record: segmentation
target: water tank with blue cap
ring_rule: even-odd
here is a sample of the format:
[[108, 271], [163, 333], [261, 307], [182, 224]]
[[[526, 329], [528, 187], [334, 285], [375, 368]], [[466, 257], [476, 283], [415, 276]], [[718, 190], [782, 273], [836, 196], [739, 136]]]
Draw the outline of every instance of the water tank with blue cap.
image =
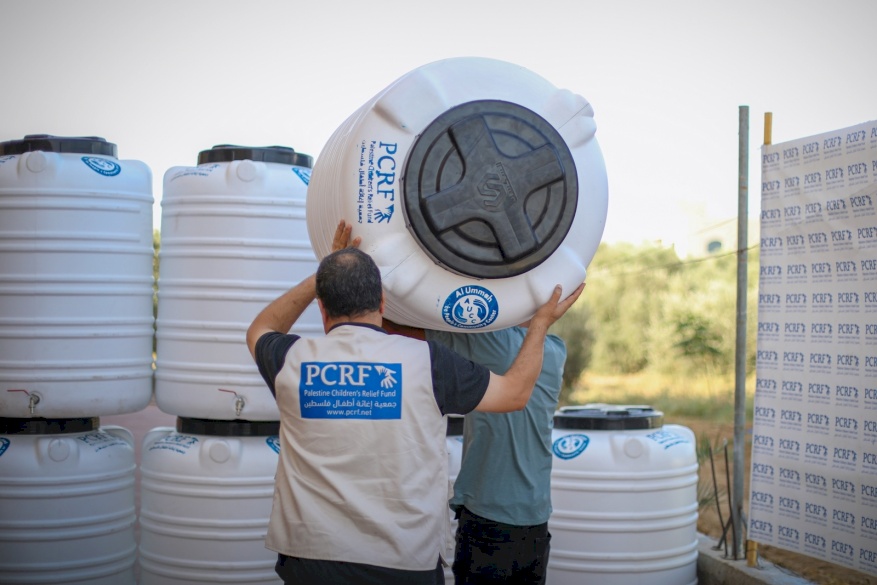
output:
[[88, 585], [135, 585], [136, 544], [135, 477], [136, 466], [133, 434], [125, 428], [114, 426], [101, 426], [98, 417], [79, 418], [0, 418], [0, 576], [0, 583], [7, 585], [45, 584]]
[[178, 417], [175, 428], [159, 427], [151, 430], [144, 438], [142, 448], [139, 564], [141, 569], [139, 585], [193, 585], [207, 583], [226, 583], [238, 585], [282, 584], [274, 571], [277, 555], [264, 547], [271, 510], [279, 449], [279, 421], [259, 421], [209, 420]]
[[698, 514], [696, 441], [693, 432], [684, 426], [664, 423], [663, 413], [648, 406], [592, 404], [561, 408], [555, 415], [552, 442], [551, 492], [553, 511], [548, 524], [552, 537], [547, 580], [556, 585], [571, 585], [589, 581], [609, 585], [637, 585], [644, 583], [663, 585], [696, 585], [698, 545], [696, 526]]
[[[306, 232], [305, 201], [313, 158], [284, 146], [252, 147], [220, 144], [199, 153], [197, 167], [173, 167], [165, 172], [162, 205], [162, 233], [156, 329], [157, 350], [155, 378], [155, 402], [163, 412], [187, 418], [260, 421], [280, 419], [276, 403], [249, 354], [245, 339], [248, 326], [266, 305], [316, 270], [317, 262]], [[323, 335], [321, 316], [314, 302], [292, 329], [301, 336]]]
[[117, 159], [117, 146], [99, 137], [65, 137], [49, 135], [28, 135], [22, 139], [0, 142], [0, 417], [64, 418], [128, 413], [142, 410], [152, 398], [153, 291], [152, 173], [143, 162]]

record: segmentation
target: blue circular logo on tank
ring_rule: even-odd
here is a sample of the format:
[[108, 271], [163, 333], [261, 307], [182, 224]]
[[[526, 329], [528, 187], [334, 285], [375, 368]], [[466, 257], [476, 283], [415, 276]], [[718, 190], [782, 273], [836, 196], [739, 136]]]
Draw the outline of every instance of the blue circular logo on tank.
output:
[[589, 439], [587, 435], [581, 434], [570, 434], [561, 437], [555, 440], [552, 445], [552, 450], [555, 456], [561, 459], [571, 459], [576, 457], [582, 453], [587, 447], [589, 443]]
[[458, 288], [447, 297], [442, 307], [442, 315], [445, 322], [455, 327], [465, 329], [475, 329], [485, 327], [494, 322], [498, 315], [498, 304], [494, 295], [489, 290], [479, 286], [469, 285]]
[[104, 158], [83, 156], [81, 160], [90, 168], [99, 174], [106, 176], [114, 176], [119, 174], [121, 170], [120, 165], [113, 161]]
[[266, 440], [266, 444], [274, 451], [279, 454], [280, 453], [280, 449], [279, 436], [269, 436]]

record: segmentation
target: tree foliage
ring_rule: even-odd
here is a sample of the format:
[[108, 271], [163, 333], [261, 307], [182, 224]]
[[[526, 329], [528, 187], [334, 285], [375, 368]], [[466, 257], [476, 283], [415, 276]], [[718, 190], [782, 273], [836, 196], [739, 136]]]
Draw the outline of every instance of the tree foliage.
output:
[[582, 371], [589, 365], [596, 336], [590, 323], [590, 313], [587, 307], [577, 305], [570, 309], [553, 327], [552, 332], [563, 338], [567, 347], [567, 355], [562, 380], [562, 387], [559, 403], [563, 405], [570, 403], [570, 396]]
[[[673, 249], [654, 245], [610, 244], [602, 243], [588, 269], [586, 290], [580, 300], [551, 330], [565, 340], [568, 354], [563, 377], [562, 404], [568, 403], [570, 395], [583, 371], [588, 370], [598, 374], [632, 374], [650, 370], [658, 373], [684, 376], [729, 374], [733, 372], [736, 347], [736, 303], [737, 255], [728, 254], [681, 260]], [[750, 251], [748, 255], [747, 324], [746, 352], [747, 369], [754, 370], [757, 297], [758, 254]], [[160, 232], [155, 229], [153, 237], [155, 289], [153, 314], [157, 313], [157, 292], [159, 273]]]
[[[586, 290], [581, 300], [558, 324], [557, 332], [566, 339], [569, 354], [564, 379], [567, 394], [584, 369], [600, 374], [630, 374], [648, 371], [689, 376], [731, 374], [734, 370], [736, 338], [737, 255], [733, 253], [681, 260], [672, 248], [649, 245], [636, 246], [626, 243], [611, 245], [603, 243], [599, 248], [588, 270]], [[758, 262], [757, 253], [749, 252], [748, 257], [747, 309], [753, 316], [756, 310]], [[754, 365], [756, 318], [747, 319], [747, 364]]]

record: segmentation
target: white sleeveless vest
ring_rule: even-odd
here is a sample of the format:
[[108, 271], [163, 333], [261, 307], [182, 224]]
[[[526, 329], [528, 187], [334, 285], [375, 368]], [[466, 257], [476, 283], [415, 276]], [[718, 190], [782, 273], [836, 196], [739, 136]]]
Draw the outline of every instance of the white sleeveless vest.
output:
[[429, 350], [426, 343], [356, 325], [343, 325], [316, 339], [301, 338], [294, 343], [275, 382], [277, 403], [281, 413], [280, 454], [266, 547], [289, 556], [370, 564], [406, 570], [429, 570], [435, 568], [438, 557], [450, 560], [452, 540], [449, 521], [447, 453], [445, 445], [446, 424], [433, 395]]

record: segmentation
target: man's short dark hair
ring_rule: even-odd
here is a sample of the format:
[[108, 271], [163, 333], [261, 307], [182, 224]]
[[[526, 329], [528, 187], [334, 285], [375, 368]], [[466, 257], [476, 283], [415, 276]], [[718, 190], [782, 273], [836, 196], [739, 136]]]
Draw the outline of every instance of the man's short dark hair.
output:
[[366, 313], [379, 310], [382, 296], [381, 274], [378, 268], [370, 256], [356, 248], [344, 248], [328, 255], [321, 261], [316, 273], [316, 292], [329, 318], [350, 317], [357, 317]]

